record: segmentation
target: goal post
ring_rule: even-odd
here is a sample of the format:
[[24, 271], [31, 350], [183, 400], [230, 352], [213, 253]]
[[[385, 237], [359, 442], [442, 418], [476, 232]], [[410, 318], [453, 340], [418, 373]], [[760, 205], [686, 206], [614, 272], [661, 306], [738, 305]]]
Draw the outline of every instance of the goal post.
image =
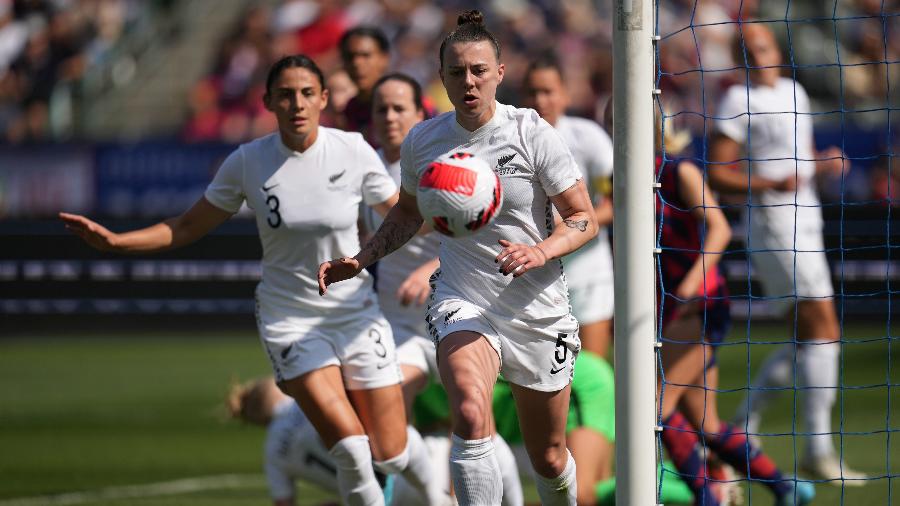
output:
[[614, 144], [614, 199], [615, 342], [616, 455], [617, 503], [635, 506], [656, 505], [657, 492], [655, 427], [657, 418], [655, 406], [656, 370], [655, 264], [654, 259], [654, 140], [653, 101], [654, 78], [652, 0], [615, 0], [613, 52], [614, 110], [613, 126]]

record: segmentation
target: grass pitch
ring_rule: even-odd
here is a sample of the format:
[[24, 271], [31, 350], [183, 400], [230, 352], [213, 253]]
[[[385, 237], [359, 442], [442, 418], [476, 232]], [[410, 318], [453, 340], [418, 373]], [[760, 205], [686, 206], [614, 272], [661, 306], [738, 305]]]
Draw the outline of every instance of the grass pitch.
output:
[[[0, 506], [56, 504], [166, 506], [185, 504], [227, 506], [270, 504], [261, 472], [263, 429], [227, 420], [222, 405], [229, 381], [268, 374], [269, 368], [252, 327], [217, 332], [111, 333], [88, 335], [39, 335], [0, 339]], [[877, 340], [887, 334], [883, 325], [845, 327], [847, 340], [842, 358], [844, 388], [834, 418], [836, 428], [843, 428], [842, 445], [846, 460], [875, 478], [860, 489], [819, 484], [816, 504], [889, 505], [900, 491], [896, 485], [900, 458], [900, 341]], [[748, 352], [746, 328], [737, 328], [719, 354], [723, 390], [736, 390], [720, 394], [720, 410], [727, 418], [744, 394], [738, 390], [746, 385]], [[793, 474], [795, 455], [802, 455], [803, 438], [775, 435], [763, 438], [764, 448], [788, 474]], [[769, 412], [762, 429], [768, 433], [781, 434], [801, 430], [800, 420], [793, 420], [794, 393], [788, 392]], [[335, 498], [309, 485], [298, 484], [298, 504], [318, 504]], [[781, 340], [788, 332], [781, 326], [754, 324], [753, 341]], [[749, 504], [771, 505], [771, 496], [759, 485], [747, 488]], [[753, 371], [758, 367], [771, 345], [754, 344], [748, 348]], [[537, 499], [531, 486], [525, 492], [529, 500]]]

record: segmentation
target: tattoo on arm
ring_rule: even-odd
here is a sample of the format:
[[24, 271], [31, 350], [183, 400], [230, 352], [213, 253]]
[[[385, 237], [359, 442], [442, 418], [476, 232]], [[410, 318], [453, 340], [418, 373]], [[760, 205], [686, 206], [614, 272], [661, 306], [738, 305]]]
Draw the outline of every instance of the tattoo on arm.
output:
[[579, 231], [584, 232], [587, 230], [588, 222], [587, 220], [581, 220], [577, 221], [570, 219], [565, 219], [564, 222], [569, 228], [577, 228]]
[[416, 234], [422, 223], [415, 220], [408, 220], [398, 221], [386, 219], [369, 242], [362, 249], [361, 254], [372, 259], [372, 263], [380, 259], [394, 251], [403, 245]]

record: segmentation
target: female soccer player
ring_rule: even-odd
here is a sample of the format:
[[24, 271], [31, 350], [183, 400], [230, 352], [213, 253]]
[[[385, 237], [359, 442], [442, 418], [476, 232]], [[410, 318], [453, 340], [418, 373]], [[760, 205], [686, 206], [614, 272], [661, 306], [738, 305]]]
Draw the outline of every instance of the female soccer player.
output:
[[309, 57], [298, 55], [281, 58], [269, 71], [263, 103], [277, 118], [279, 131], [241, 146], [226, 159], [202, 198], [184, 214], [141, 230], [117, 234], [82, 216], [60, 213], [67, 227], [96, 249], [124, 253], [150, 253], [179, 247], [198, 240], [239, 210], [244, 201], [254, 210], [263, 248], [263, 276], [256, 293], [258, 326], [263, 347], [271, 361], [279, 387], [298, 402], [335, 460], [341, 499], [348, 504], [381, 504], [384, 500], [371, 465], [386, 473], [402, 472], [425, 494], [428, 471], [427, 457], [420, 436], [406, 426], [400, 380], [391, 329], [378, 308], [369, 277], [364, 274], [323, 297], [317, 296], [317, 267], [320, 261], [358, 249], [356, 222], [361, 201], [385, 214], [396, 201], [396, 187], [378, 157], [361, 136], [319, 126], [319, 116], [329, 97], [321, 71]]
[[[544, 505], [575, 504], [575, 463], [565, 446], [566, 416], [575, 357], [580, 347], [575, 319], [569, 314], [567, 292], [559, 258], [577, 249], [595, 236], [597, 229], [590, 200], [574, 160], [557, 133], [532, 110], [515, 108], [495, 102], [496, 90], [504, 75], [499, 44], [483, 23], [482, 13], [470, 10], [459, 17], [457, 28], [444, 39], [440, 51], [440, 76], [455, 110], [414, 127], [401, 149], [402, 187], [400, 203], [392, 209], [375, 235], [357, 255], [323, 263], [319, 270], [320, 293], [325, 294], [329, 284], [355, 277], [365, 267], [401, 246], [414, 235], [423, 222], [415, 197], [419, 177], [431, 161], [450, 151], [465, 150], [494, 164], [504, 189], [504, 205], [493, 223], [472, 237], [442, 240], [440, 255], [441, 269], [434, 275], [434, 289], [428, 314], [429, 330], [438, 347], [438, 362], [441, 379], [449, 394], [452, 416], [451, 475], [460, 504], [499, 504], [502, 488], [492, 443], [491, 393], [499, 372], [512, 384], [527, 452], [537, 473], [537, 489]], [[553, 230], [551, 202], [564, 220]]]
[[[439, 266], [438, 257], [440, 240], [436, 233], [414, 236], [408, 243], [377, 263], [379, 305], [392, 327], [399, 361], [403, 376], [404, 392], [407, 403], [407, 413], [416, 394], [426, 386], [429, 376], [437, 376], [434, 344], [427, 336], [424, 318], [424, 305], [430, 294], [429, 278]], [[380, 79], [372, 88], [372, 125], [376, 140], [381, 147], [378, 152], [388, 172], [396, 183], [400, 184], [400, 152], [402, 143], [412, 127], [425, 119], [421, 87], [415, 80], [403, 74], [389, 74]], [[366, 228], [373, 232], [380, 226], [382, 218], [370, 209], [364, 209], [363, 215]]]
[[[411, 420], [411, 409], [414, 398], [428, 385], [430, 379], [438, 380], [435, 345], [429, 337], [425, 322], [424, 305], [431, 292], [430, 278], [439, 265], [438, 255], [440, 243], [439, 235], [433, 233], [422, 236], [418, 234], [403, 246], [376, 263], [379, 303], [393, 330], [399, 363], [403, 374], [403, 387], [407, 410], [407, 418]], [[376, 140], [381, 147], [378, 151], [390, 175], [399, 185], [401, 176], [400, 155], [402, 143], [413, 126], [424, 119], [425, 111], [420, 85], [408, 75], [396, 73], [384, 76], [373, 86], [373, 104], [372, 125]], [[512, 452], [502, 438], [495, 435], [493, 442], [503, 480], [503, 506], [519, 506], [523, 503], [521, 485]], [[366, 227], [372, 231], [376, 230], [383, 220], [368, 207], [364, 213]], [[438, 480], [431, 480], [430, 487], [446, 487]]]
[[[663, 345], [661, 350], [663, 371], [658, 387], [660, 413], [663, 423], [662, 441], [679, 472], [694, 492], [698, 504], [714, 506], [720, 502], [709, 481], [706, 461], [701, 452], [699, 439], [723, 461], [752, 479], [761, 480], [775, 495], [778, 506], [807, 504], [815, 494], [811, 483], [785, 480], [772, 461], [748, 440], [743, 431], [719, 419], [716, 400], [718, 373], [714, 353], [709, 346], [723, 342], [730, 326], [730, 314], [724, 277], [717, 265], [731, 238], [730, 226], [697, 167], [687, 160], [659, 161], [658, 178], [660, 185], [657, 200], [661, 252], [659, 260], [662, 333]], [[666, 142], [667, 154], [678, 153], [672, 142]]]
[[232, 417], [257, 425], [267, 427], [267, 434], [264, 446], [264, 470], [274, 506], [294, 506], [296, 497], [293, 483], [299, 479], [318, 486], [330, 492], [337, 492], [336, 467], [334, 461], [307, 418], [294, 400], [282, 393], [277, 387], [273, 378], [268, 377], [243, 384], [233, 386], [227, 398], [227, 407]]
[[[773, 33], [761, 24], [745, 23], [735, 42], [736, 61], [746, 61], [753, 68], [747, 71], [748, 83], [734, 85], [725, 92], [717, 113], [716, 130], [711, 145], [710, 185], [718, 191], [753, 197], [747, 209], [750, 225], [748, 246], [750, 258], [759, 276], [764, 294], [788, 317], [791, 327], [796, 326], [797, 345], [782, 347], [764, 363], [752, 385], [738, 421], [750, 433], [758, 432], [761, 411], [778, 390], [791, 384], [793, 363], [796, 359], [798, 385], [804, 388], [801, 406], [807, 432], [811, 435], [799, 468], [818, 479], [831, 480], [834, 485], [864, 485], [866, 475], [847, 467], [836, 453], [831, 438], [831, 411], [836, 398], [840, 347], [840, 327], [834, 306], [831, 274], [823, 246], [821, 205], [814, 186], [815, 174], [838, 174], [850, 165], [837, 147], [818, 154], [814, 149], [812, 120], [808, 96], [800, 83], [780, 76], [782, 56]], [[749, 174], [736, 168], [742, 148], [746, 148]]]
[[550, 125], [554, 126], [573, 154], [591, 194], [596, 219], [600, 228], [597, 237], [577, 251], [563, 258], [573, 316], [579, 321], [579, 335], [584, 349], [605, 358], [612, 339], [613, 302], [614, 298], [612, 256], [606, 226], [612, 223], [611, 181], [613, 168], [613, 147], [609, 134], [593, 121], [565, 115], [569, 100], [561, 70], [556, 60], [545, 56], [532, 62], [525, 73], [524, 86], [528, 106], [534, 108]]

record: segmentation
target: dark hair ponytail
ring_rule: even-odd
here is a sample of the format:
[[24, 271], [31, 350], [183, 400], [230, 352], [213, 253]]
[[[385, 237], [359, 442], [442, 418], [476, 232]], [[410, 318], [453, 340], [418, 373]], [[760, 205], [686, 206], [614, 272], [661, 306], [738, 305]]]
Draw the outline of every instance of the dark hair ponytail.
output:
[[462, 43], [488, 41], [492, 44], [494, 50], [495, 56], [499, 62], [501, 52], [499, 43], [492, 33], [488, 31], [484, 23], [484, 16], [479, 10], [468, 10], [458, 16], [456, 29], [446, 36], [441, 45], [439, 56], [441, 68], [443, 68], [445, 47], [455, 43]]

